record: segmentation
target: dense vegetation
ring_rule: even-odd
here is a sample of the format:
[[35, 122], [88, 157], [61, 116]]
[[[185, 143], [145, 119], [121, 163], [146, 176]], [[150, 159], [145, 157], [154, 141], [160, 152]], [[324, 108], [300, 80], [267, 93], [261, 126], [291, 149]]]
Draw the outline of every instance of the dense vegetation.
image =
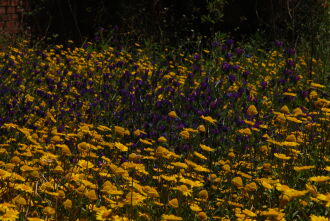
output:
[[0, 34], [0, 220], [190, 220], [329, 220], [330, 210], [330, 56], [329, 1], [319, 0], [291, 1], [287, 0], [267, 1], [250, 0], [246, 1], [227, 0], [147, 1], [31, 0], [31, 10], [23, 17], [33, 32], [23, 32], [21, 37], [9, 38]]
[[320, 60], [312, 59], [313, 71], [307, 66], [309, 58], [298, 55], [293, 48], [283, 48], [283, 42], [276, 42], [277, 49], [269, 51], [244, 49], [231, 40], [221, 42], [213, 42], [212, 47], [190, 54], [184, 51], [167, 49], [159, 53], [136, 44], [129, 49], [109, 47], [97, 50], [94, 44], [89, 42], [82, 47], [67, 47], [56, 45], [44, 50], [28, 48], [27, 41], [0, 54], [0, 88], [1, 92], [0, 119], [0, 219], [5, 220], [103, 220], [328, 220], [330, 201], [330, 162], [329, 133], [330, 107], [329, 68]]

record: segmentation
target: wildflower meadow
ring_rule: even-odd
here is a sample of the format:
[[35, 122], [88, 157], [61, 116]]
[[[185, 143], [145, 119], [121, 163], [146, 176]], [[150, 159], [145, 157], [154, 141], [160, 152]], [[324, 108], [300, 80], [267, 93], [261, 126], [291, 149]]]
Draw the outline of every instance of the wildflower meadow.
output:
[[130, 48], [105, 47], [100, 50], [91, 41], [78, 48], [70, 41], [63, 45], [53, 45], [46, 49], [32, 48], [24, 41], [0, 54], [0, 220], [25, 220], [30, 221], [53, 220], [114, 220], [185, 220], [189, 221], [208, 220], [329, 220], [330, 210], [330, 83], [329, 67], [322, 60], [303, 56], [279, 42], [270, 50], [255, 49], [248, 50], [233, 40], [212, 43], [208, 48], [189, 53], [178, 49], [165, 49], [160, 53], [152, 53], [143, 46], [137, 43]]

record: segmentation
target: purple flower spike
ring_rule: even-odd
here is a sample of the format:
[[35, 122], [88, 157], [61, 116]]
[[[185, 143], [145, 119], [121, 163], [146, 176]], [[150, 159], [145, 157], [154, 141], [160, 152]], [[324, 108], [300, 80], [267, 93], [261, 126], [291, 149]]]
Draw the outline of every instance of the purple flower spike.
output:
[[226, 42], [227, 46], [228, 44], [229, 46], [234, 44], [234, 40], [232, 39], [228, 39]]
[[218, 47], [219, 46], [219, 42], [218, 41], [214, 41], [216, 42], [213, 42], [213, 47]]
[[284, 43], [282, 41], [276, 40], [275, 42], [275, 46], [279, 48], [283, 47]]
[[198, 54], [195, 54], [194, 57], [195, 60], [200, 60], [201, 58], [202, 57]]
[[229, 71], [231, 67], [231, 65], [229, 63], [225, 62], [222, 64], [222, 69], [225, 71]]
[[239, 48], [235, 48], [235, 52], [237, 55], [241, 55], [244, 51], [244, 49]]

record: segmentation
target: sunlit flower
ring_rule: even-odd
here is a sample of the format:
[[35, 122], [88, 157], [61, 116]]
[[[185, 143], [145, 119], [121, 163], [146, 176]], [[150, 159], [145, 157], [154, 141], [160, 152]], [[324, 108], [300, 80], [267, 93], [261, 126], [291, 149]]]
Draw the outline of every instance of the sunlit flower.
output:
[[192, 192], [191, 188], [190, 190], [186, 185], [182, 185], [172, 188], [175, 189], [179, 191], [185, 196], [191, 196]]
[[310, 221], [329, 221], [330, 219], [326, 217], [322, 216], [312, 215], [310, 215]]
[[241, 177], [236, 177], [232, 179], [231, 183], [238, 188], [244, 187], [243, 186], [243, 182]]
[[254, 191], [258, 188], [257, 184], [254, 182], [252, 182], [247, 184], [246, 183], [245, 188], [248, 192], [249, 191], [253, 192]]
[[207, 190], [201, 190], [198, 194], [199, 198], [201, 198], [203, 200], [208, 200], [208, 194]]
[[175, 199], [170, 200], [168, 203], [171, 207], [176, 208], [180, 207], [179, 206], [179, 203], [177, 198], [173, 198]]
[[278, 153], [274, 153], [274, 156], [279, 159], [286, 160], [288, 160], [292, 158], [290, 156], [286, 156], [285, 154]]
[[330, 180], [330, 177], [328, 176], [313, 176], [315, 177], [311, 177], [307, 180], [311, 181], [316, 182], [325, 182], [329, 180]]
[[178, 118], [178, 117], [175, 111], [170, 111], [168, 114], [169, 117], [174, 118]]
[[55, 209], [51, 207], [48, 206], [43, 209], [43, 213], [48, 216], [51, 216], [55, 214]]
[[206, 116], [202, 115], [201, 118], [206, 121], [212, 124], [214, 124], [218, 121], [209, 116]]
[[253, 116], [258, 114], [258, 112], [255, 106], [256, 105], [250, 105], [247, 110], [247, 114], [250, 116]]
[[194, 212], [199, 212], [203, 210], [196, 204], [192, 203], [191, 205], [190, 203], [190, 209]]
[[16, 221], [19, 217], [19, 212], [13, 209], [10, 209], [6, 210], [4, 214], [0, 216], [0, 220], [9, 221]]
[[207, 220], [208, 218], [207, 214], [206, 213], [201, 211], [201, 212], [198, 213], [197, 216], [199, 220]]
[[72, 207], [72, 201], [69, 199], [67, 199], [67, 200], [63, 202], [63, 205], [65, 209], [71, 209]]
[[159, 142], [166, 143], [167, 141], [167, 139], [163, 136], [160, 137], [156, 140]]
[[247, 209], [245, 209], [241, 212], [250, 217], [256, 217], [257, 215], [257, 214]]
[[239, 129], [238, 132], [246, 136], [248, 136], [252, 135], [251, 129], [249, 128], [245, 128], [243, 129]]
[[197, 128], [197, 130], [200, 132], [204, 132], [202, 133], [206, 132], [206, 129], [204, 125], [199, 125]]
[[210, 152], [212, 152], [216, 150], [208, 146], [201, 144], [200, 143], [200, 148], [205, 151]]
[[184, 130], [180, 132], [179, 135], [184, 139], [189, 139], [190, 137], [190, 135], [188, 131]]
[[161, 216], [161, 220], [170, 221], [178, 221], [183, 220], [182, 217], [177, 216], [170, 214], [164, 214]]
[[128, 151], [128, 147], [125, 145], [119, 142], [115, 142], [115, 147], [121, 151], [124, 152]]

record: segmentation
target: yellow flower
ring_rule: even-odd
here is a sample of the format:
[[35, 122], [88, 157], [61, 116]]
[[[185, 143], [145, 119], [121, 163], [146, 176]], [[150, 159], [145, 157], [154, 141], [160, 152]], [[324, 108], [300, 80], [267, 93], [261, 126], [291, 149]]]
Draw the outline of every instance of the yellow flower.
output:
[[311, 177], [310, 176], [309, 181], [320, 182], [324, 182], [330, 180], [330, 177], [328, 176], [313, 176], [315, 177]]
[[290, 134], [292, 135], [289, 135], [286, 137], [286, 141], [291, 142], [296, 142], [297, 141], [295, 135], [294, 134]]
[[289, 116], [285, 118], [288, 119], [286, 120], [296, 123], [301, 123], [303, 122], [295, 117], [291, 117]]
[[207, 200], [208, 198], [208, 194], [207, 190], [201, 190], [198, 194], [199, 198], [204, 199], [202, 200]]
[[139, 140], [140, 142], [145, 144], [148, 145], [152, 145], [152, 143], [145, 139], [141, 139], [141, 137]]
[[306, 115], [302, 112], [301, 108], [298, 107], [293, 110], [293, 115], [297, 117], [298, 116], [304, 116]]
[[262, 211], [260, 214], [261, 216], [265, 216], [271, 219], [274, 218], [272, 219], [278, 220], [282, 220], [282, 219], [285, 215], [285, 213], [283, 213], [278, 209], [276, 208], [272, 209], [274, 208], [270, 208], [266, 211]]
[[87, 169], [94, 168], [94, 164], [88, 161], [84, 160], [79, 160], [78, 162], [78, 166], [83, 167], [81, 168]]
[[141, 204], [146, 198], [146, 197], [138, 193], [133, 191], [134, 192], [129, 192], [126, 196], [126, 198], [124, 202], [127, 206], [128, 205], [132, 204], [134, 206]]
[[72, 154], [70, 148], [65, 144], [57, 144], [56, 147], [59, 147], [61, 150], [63, 155], [66, 156], [71, 156]]
[[155, 188], [149, 186], [145, 186], [142, 188], [143, 192], [144, 192], [150, 197], [159, 197], [159, 194]]
[[262, 179], [261, 184], [262, 186], [267, 189], [273, 189], [273, 186], [269, 183], [263, 180]]
[[252, 135], [252, 133], [250, 129], [251, 128], [245, 128], [243, 129], [239, 129], [238, 132], [246, 136], [248, 136]]
[[175, 111], [170, 111], [168, 114], [169, 117], [174, 118], [178, 118], [178, 117]]
[[311, 99], [317, 98], [318, 97], [318, 93], [314, 90], [310, 92], [309, 97]]
[[121, 135], [122, 136], [126, 135], [130, 135], [130, 134], [129, 130], [128, 130], [124, 128], [119, 126], [115, 126], [114, 129], [115, 129], [115, 133]]
[[330, 221], [330, 219], [323, 216], [310, 215], [310, 221]]
[[138, 129], [136, 130], [132, 133], [136, 136], [140, 136], [142, 134], [147, 134], [147, 133], [141, 130]]
[[171, 215], [165, 214], [164, 213], [161, 217], [161, 220], [168, 221], [179, 221], [183, 220], [182, 217], [177, 216], [170, 214]]
[[283, 95], [288, 96], [295, 97], [298, 95], [296, 93], [286, 92], [284, 92]]
[[194, 151], [194, 155], [199, 158], [205, 160], [207, 160], [207, 156], [206, 158], [203, 154], [201, 154], [196, 151]]
[[212, 152], [216, 150], [208, 146], [201, 144], [200, 143], [200, 148], [205, 151], [210, 152]]
[[326, 202], [326, 207], [330, 207], [330, 193], [326, 193], [328, 194], [318, 194], [317, 197], [318, 199]]
[[316, 83], [311, 83], [311, 87], [318, 88], [325, 88], [326, 86]]
[[288, 160], [292, 158], [288, 156], [287, 156], [284, 154], [274, 153], [274, 156], [279, 159], [286, 160]]
[[288, 107], [286, 106], [288, 105], [283, 105], [285, 106], [281, 106], [283, 107], [279, 110], [283, 113], [286, 114], [290, 114], [290, 111]]
[[95, 190], [87, 190], [84, 195], [90, 200], [94, 201], [98, 199], [97, 195], [96, 194]]
[[248, 191], [252, 191], [251, 192], [256, 190], [258, 187], [256, 183], [254, 182], [250, 183], [245, 185], [245, 189]]
[[206, 116], [202, 115], [201, 118], [206, 121], [212, 124], [214, 124], [218, 121], [209, 116]]
[[63, 201], [63, 205], [65, 209], [71, 209], [72, 207], [72, 201], [69, 199], [67, 199], [64, 203]]
[[51, 216], [55, 214], [55, 209], [51, 207], [48, 206], [43, 209], [43, 213], [48, 216]]
[[[112, 211], [104, 208], [97, 210], [96, 216], [96, 220], [104, 221], [109, 220], [110, 216]], [[113, 220], [115, 219], [110, 219]]]
[[54, 168], [54, 170], [53, 171], [57, 173], [63, 173], [64, 171], [62, 167], [58, 165]]
[[299, 166], [301, 167], [297, 166], [294, 166], [294, 168], [292, 168], [296, 171], [300, 171], [307, 170], [315, 168], [315, 166]]
[[172, 165], [179, 168], [186, 169], [188, 168], [187, 164], [180, 162], [172, 162], [171, 165]]
[[19, 212], [13, 209], [7, 209], [4, 214], [0, 216], [0, 220], [9, 221], [14, 221], [18, 220], [19, 216]]
[[201, 220], [207, 220], [208, 218], [207, 214], [204, 212], [199, 212], [197, 215], [198, 219]]
[[164, 143], [168, 141], [167, 140], [164, 136], [160, 136], [162, 137], [159, 137], [157, 141], [160, 142]]
[[30, 185], [23, 184], [19, 184], [15, 186], [15, 189], [23, 191], [29, 193], [33, 193], [33, 191], [32, 187], [28, 186]]
[[45, 220], [37, 217], [28, 217], [27, 220], [30, 221], [43, 221]]
[[242, 212], [246, 215], [250, 217], [256, 217], [257, 215], [257, 214], [247, 209], [244, 209]]
[[12, 176], [13, 175], [9, 172], [8, 172], [5, 170], [0, 169], [0, 177], [1, 179], [5, 179]]
[[255, 106], [256, 105], [250, 105], [247, 110], [247, 114], [250, 116], [253, 116], [258, 114], [258, 112]]
[[188, 131], [184, 130], [180, 132], [179, 135], [184, 139], [189, 139], [190, 137], [190, 135]]
[[198, 131], [201, 132], [206, 132], [206, 129], [204, 125], [199, 125], [197, 128]]
[[190, 205], [190, 209], [194, 212], [199, 212], [203, 210], [196, 204], [192, 203], [191, 203]]
[[192, 190], [190, 189], [185, 185], [181, 185], [173, 188], [174, 189], [178, 190], [185, 196], [191, 196]]
[[27, 203], [25, 199], [19, 195], [13, 199], [13, 202], [18, 205], [21, 206], [27, 205]]
[[128, 147], [125, 145], [119, 142], [115, 142], [115, 147], [121, 151], [123, 152], [127, 152], [128, 151]]
[[180, 207], [179, 206], [179, 203], [177, 198], [173, 198], [175, 199], [170, 200], [168, 203], [171, 207], [176, 208]]
[[238, 188], [244, 187], [243, 186], [243, 182], [241, 177], [236, 177], [232, 179], [231, 183]]

